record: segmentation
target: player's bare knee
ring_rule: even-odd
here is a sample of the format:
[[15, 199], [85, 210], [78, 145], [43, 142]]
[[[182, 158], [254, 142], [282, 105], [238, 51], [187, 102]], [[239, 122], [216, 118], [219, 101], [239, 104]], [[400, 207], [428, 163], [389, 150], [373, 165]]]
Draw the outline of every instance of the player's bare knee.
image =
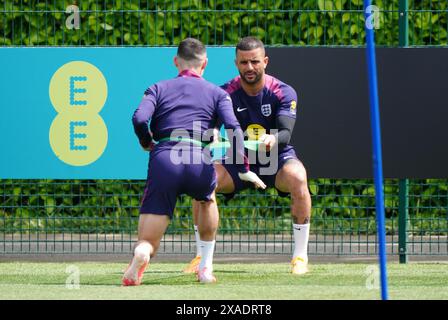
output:
[[297, 171], [289, 177], [288, 182], [290, 189], [291, 196], [294, 198], [301, 199], [309, 196], [308, 182], [307, 181], [306, 174], [302, 172]]
[[291, 185], [293, 186], [291, 189], [291, 196], [295, 199], [299, 200], [310, 197], [310, 195], [307, 183], [299, 182], [297, 182]]
[[291, 160], [291, 161], [284, 165], [281, 170], [280, 173], [281, 179], [285, 181], [289, 184], [293, 184], [297, 185], [302, 184], [306, 184], [307, 182], [307, 174], [306, 170], [302, 164], [301, 162]]
[[291, 169], [290, 174], [294, 180], [301, 184], [306, 184], [307, 182], [307, 174], [306, 170], [301, 163], [297, 162]]

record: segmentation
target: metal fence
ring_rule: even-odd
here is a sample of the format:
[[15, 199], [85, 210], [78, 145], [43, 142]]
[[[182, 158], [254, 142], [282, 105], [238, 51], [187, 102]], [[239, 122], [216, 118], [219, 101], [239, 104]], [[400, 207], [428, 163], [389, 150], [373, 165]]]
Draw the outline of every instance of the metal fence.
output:
[[[248, 35], [258, 36], [271, 46], [362, 46], [364, 42], [364, 14], [361, 0], [278, 0], [252, 1], [234, 0], [198, 1], [194, 0], [172, 1], [115, 0], [111, 1], [75, 1], [1, 0], [0, 5], [0, 46], [173, 46], [186, 36], [198, 37], [208, 45], [234, 45], [240, 37]], [[0, 254], [68, 253], [77, 254], [129, 253], [136, 236], [139, 203], [145, 181], [122, 181], [0, 180]], [[377, 246], [373, 182], [369, 180], [341, 180], [318, 179], [309, 181], [313, 204], [312, 226], [309, 247], [310, 255], [332, 255], [345, 256], [376, 255]], [[385, 180], [388, 255], [400, 255], [400, 261], [405, 262], [408, 255], [448, 255], [448, 180], [408, 180]], [[292, 250], [291, 219], [288, 199], [278, 197], [274, 189], [266, 192], [245, 191], [226, 203], [219, 195], [221, 219], [216, 251], [225, 254], [248, 253], [290, 254]], [[446, 1], [384, 1], [375, 1], [378, 27], [376, 34], [378, 44], [385, 46], [447, 46], [448, 22], [448, 5]], [[161, 246], [161, 253], [194, 253], [194, 240], [191, 216], [191, 199], [183, 197], [178, 202], [175, 217]]]
[[[0, 253], [8, 254], [61, 253], [129, 253], [135, 240], [138, 218], [138, 208], [145, 181], [87, 181], [3, 180], [0, 185]], [[373, 181], [316, 179], [310, 181], [313, 205], [312, 229], [309, 247], [310, 255], [360, 256], [376, 254], [377, 246]], [[403, 181], [385, 180], [386, 224], [389, 254], [400, 255], [405, 259], [405, 255], [448, 255], [448, 185], [445, 180]], [[245, 192], [226, 202], [222, 196], [218, 197], [221, 218], [216, 253], [227, 253], [288, 254], [292, 252], [291, 224], [289, 199], [279, 197], [273, 189], [267, 192]], [[193, 227], [191, 217], [191, 198], [184, 196], [179, 201], [172, 222], [161, 246], [161, 253], [194, 253]]]
[[[267, 45], [298, 46], [362, 46], [365, 42], [363, 0], [185, 0], [181, 1], [169, 0], [80, 0], [76, 1], [36, 0], [1, 0], [0, 5], [0, 46], [84, 46], [88, 45], [103, 46], [155, 46], [176, 45], [182, 39], [188, 36], [196, 37], [209, 45], [234, 45], [240, 37], [248, 35], [259, 36]], [[398, 46], [403, 39], [409, 39], [409, 45], [415, 46], [430, 45], [447, 46], [448, 21], [447, 2], [438, 0], [376, 0], [372, 9], [376, 34], [377, 44], [385, 46]]]

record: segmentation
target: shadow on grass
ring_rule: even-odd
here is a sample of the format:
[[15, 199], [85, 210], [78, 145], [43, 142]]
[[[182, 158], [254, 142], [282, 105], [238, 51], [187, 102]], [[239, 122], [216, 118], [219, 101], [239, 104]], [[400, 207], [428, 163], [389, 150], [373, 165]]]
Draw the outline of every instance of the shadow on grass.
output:
[[[179, 274], [171, 276], [159, 277], [155, 277], [148, 272], [143, 278], [141, 286], [149, 285], [171, 285], [169, 286], [191, 285], [197, 283], [195, 275], [188, 274], [190, 275], [184, 274]], [[83, 285], [96, 286], [101, 286], [122, 287], [121, 282], [121, 273], [119, 278], [118, 277], [112, 281], [108, 280], [101, 281], [92, 279], [91, 281], [85, 281], [81, 283], [81, 288]]]
[[227, 274], [252, 274], [249, 272], [245, 271], [235, 270], [231, 271], [227, 270], [214, 269], [214, 272], [218, 273]]
[[[149, 267], [146, 272], [145, 270], [145, 274], [178, 274], [181, 272], [179, 271], [167, 271], [155, 270], [151, 270]], [[110, 274], [114, 275], [123, 275], [124, 271], [120, 272], [114, 272]]]
[[[145, 273], [146, 274], [174, 274], [189, 275], [186, 273], [181, 272], [183, 271], [173, 271], [151, 270], [149, 267]], [[250, 274], [250, 273], [246, 271], [236, 270], [231, 270], [233, 271], [227, 270], [221, 270], [218, 268], [219, 269], [214, 269], [214, 273], [215, 272], [226, 274]], [[110, 274], [114, 275], [123, 275], [124, 271], [122, 272], [114, 272]]]
[[[145, 273], [142, 283], [142, 285], [166, 285], [185, 286], [197, 284], [196, 275], [194, 274], [186, 274], [181, 271], [171, 270], [173, 271], [154, 270], [148, 269]], [[121, 280], [123, 275], [123, 271], [117, 271], [95, 275], [83, 275], [81, 272], [80, 283], [80, 287], [87, 286], [116, 287], [121, 287]], [[40, 279], [38, 278], [30, 279], [25, 284], [23, 281], [12, 279], [2, 279], [1, 284], [4, 285], [12, 285], [25, 286], [29, 285], [34, 286], [51, 286], [66, 287], [66, 275], [52, 279], [44, 278]], [[252, 275], [251, 272], [239, 270], [226, 270], [219, 268], [215, 269], [215, 274], [219, 275], [228, 276], [237, 275], [246, 277]]]

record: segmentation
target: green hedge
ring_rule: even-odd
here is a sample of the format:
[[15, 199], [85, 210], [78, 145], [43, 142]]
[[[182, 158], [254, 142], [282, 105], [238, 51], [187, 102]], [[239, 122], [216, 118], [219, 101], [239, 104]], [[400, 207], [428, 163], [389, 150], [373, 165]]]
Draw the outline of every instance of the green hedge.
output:
[[[81, 26], [79, 30], [66, 28], [65, 23], [68, 15], [65, 10], [73, 1], [4, 0], [0, 4], [0, 46], [43, 46], [80, 45], [133, 46], [177, 45], [182, 38], [189, 36], [197, 37], [209, 45], [234, 45], [241, 36], [252, 35], [261, 37], [267, 45], [327, 45], [358, 46], [364, 43], [364, 18], [361, 0], [261, 0], [257, 1], [241, 0], [202, 1], [196, 0], [175, 1], [171, 0], [147, 1], [142, 0], [80, 1]], [[19, 181], [2, 180], [0, 191], [0, 222], [8, 232], [42, 230], [48, 232], [66, 230], [74, 232], [134, 232], [143, 182], [129, 181]], [[374, 233], [374, 189], [371, 181], [325, 180], [310, 181], [310, 189], [313, 195], [313, 216], [316, 230], [346, 233]], [[289, 200], [275, 196], [276, 190], [269, 190], [267, 198], [261, 194], [252, 195], [247, 192], [220, 207], [226, 219], [221, 220], [222, 230], [243, 230], [256, 233], [266, 227], [290, 233]], [[424, 234], [428, 232], [447, 233], [448, 186], [445, 180], [413, 181], [410, 202], [413, 232]], [[409, 37], [411, 45], [447, 45], [448, 16], [447, 1], [409, 0]], [[376, 40], [379, 45], [397, 46], [399, 37], [397, 1], [378, 0], [373, 2], [381, 9], [380, 28], [376, 32]], [[388, 229], [391, 234], [398, 212], [398, 181], [388, 181], [385, 188]], [[190, 210], [192, 201], [185, 196], [178, 203], [177, 220], [172, 227], [173, 231], [191, 226]]]
[[[260, 0], [256, 1], [244, 0], [210, 0], [206, 1], [192, 0], [175, 1], [171, 0], [148, 1], [142, 0], [80, 1], [80, 13], [81, 23], [79, 31], [66, 29], [65, 23], [69, 14], [65, 12], [67, 6], [76, 1], [4, 0], [0, 8], [0, 45], [81, 45], [85, 46], [94, 45], [176, 45], [182, 39], [188, 36], [198, 37], [208, 45], [235, 45], [239, 38], [248, 35], [258, 36], [269, 45], [364, 45], [364, 19], [362, 0]], [[447, 45], [448, 22], [446, 1], [422, 0], [409, 0], [410, 43], [414, 45]], [[399, 37], [398, 20], [398, 1], [378, 0], [373, 3], [380, 8], [380, 27], [376, 33], [376, 40], [379, 45], [397, 46]]]
[[[55, 181], [51, 180], [2, 180], [0, 186], [0, 227], [7, 233], [31, 233], [39, 231], [50, 233], [112, 233], [135, 232], [139, 206], [144, 187], [144, 181], [84, 180]], [[375, 193], [372, 181], [362, 180], [342, 180], [316, 179], [309, 182], [313, 203], [313, 229], [328, 234], [354, 234], [375, 233]], [[219, 195], [222, 232], [266, 233], [281, 232], [289, 233], [291, 220], [288, 198], [278, 197], [274, 188], [263, 192], [245, 191], [227, 202]], [[411, 180], [409, 209], [411, 220], [412, 234], [445, 234], [448, 230], [448, 183], [444, 180], [429, 180]], [[388, 234], [397, 233], [398, 201], [398, 180], [385, 180], [385, 202]], [[172, 232], [183, 232], [186, 228], [191, 230], [191, 198], [184, 196], [178, 202], [174, 220], [171, 228]]]

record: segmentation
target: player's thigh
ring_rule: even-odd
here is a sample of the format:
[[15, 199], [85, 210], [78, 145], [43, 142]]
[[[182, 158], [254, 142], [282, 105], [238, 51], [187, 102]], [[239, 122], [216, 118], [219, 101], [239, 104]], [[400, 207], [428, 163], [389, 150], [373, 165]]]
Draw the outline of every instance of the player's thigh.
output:
[[148, 213], [140, 214], [139, 220], [138, 233], [138, 240], [146, 240], [152, 244], [156, 244], [160, 241], [164, 234], [170, 222], [170, 219], [168, 215], [154, 214]]
[[294, 159], [291, 159], [286, 162], [278, 172], [275, 179], [275, 187], [279, 190], [286, 193], [291, 193], [292, 189], [298, 186], [303, 185], [307, 185], [307, 175], [306, 170], [302, 163], [298, 160]]
[[214, 163], [215, 171], [216, 169], [217, 179], [217, 183], [216, 192], [219, 193], [230, 193], [234, 192], [235, 188], [235, 187], [232, 176], [230, 174], [222, 164], [218, 163]]

